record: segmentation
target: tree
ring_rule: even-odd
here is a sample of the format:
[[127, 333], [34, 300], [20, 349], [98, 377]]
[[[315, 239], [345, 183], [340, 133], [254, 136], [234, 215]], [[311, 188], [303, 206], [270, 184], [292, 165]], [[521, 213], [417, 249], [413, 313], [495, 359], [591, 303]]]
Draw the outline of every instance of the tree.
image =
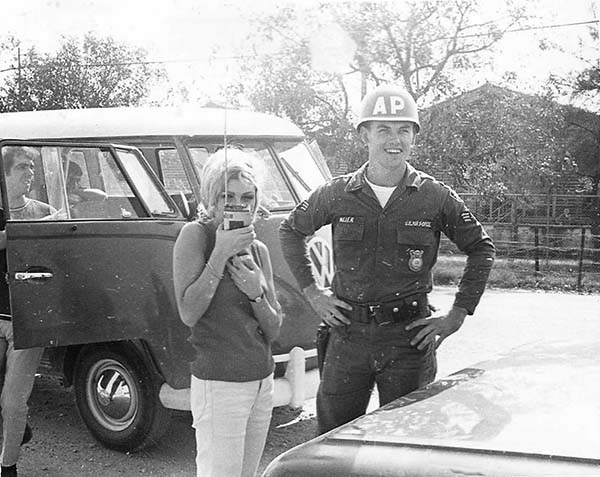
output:
[[255, 55], [242, 65], [239, 80], [231, 83], [226, 95], [234, 105], [237, 97], [244, 97], [257, 110], [271, 113], [289, 118], [300, 127], [312, 138], [318, 141], [330, 165], [335, 170], [348, 156], [356, 156], [356, 150], [359, 146], [354, 139], [346, 88], [341, 75], [326, 73], [312, 69], [311, 52], [309, 43], [310, 33], [308, 28], [298, 40], [293, 29], [295, 23], [302, 25], [316, 22], [317, 11], [306, 12], [311, 17], [300, 19], [298, 13], [291, 5], [280, 9], [276, 15], [267, 19], [256, 19], [258, 27], [247, 40], [253, 42], [254, 51], [264, 51], [264, 44], [277, 44], [276, 50]]
[[563, 172], [564, 161], [568, 151], [564, 108], [559, 104], [541, 97], [528, 95], [489, 85], [484, 86], [463, 95], [435, 105], [423, 114], [423, 119], [428, 125], [419, 136], [418, 145], [413, 156], [413, 163], [425, 170], [442, 170], [451, 175], [451, 184], [460, 190], [467, 190], [491, 198], [500, 198], [506, 194], [518, 194], [524, 191], [545, 191], [557, 184]]
[[[21, 60], [21, 67], [15, 67], [14, 75], [0, 87], [0, 112], [15, 111], [136, 105], [147, 95], [152, 81], [162, 78], [164, 73], [156, 67], [145, 62], [147, 54], [144, 50], [121, 44], [108, 37], [100, 38], [88, 32], [81, 42], [74, 38], [65, 38], [60, 48], [55, 54], [43, 54], [32, 48], [25, 52]], [[13, 41], [10, 45], [14, 55], [19, 43]]]
[[427, 96], [435, 100], [457, 92], [451, 77], [453, 71], [474, 69], [483, 58], [477, 54], [489, 49], [502, 38], [506, 31], [525, 18], [524, 9], [506, 1], [506, 16], [504, 20], [482, 20], [482, 2], [475, 0], [455, 0], [450, 2], [442, 0], [407, 0], [402, 2], [360, 3], [353, 8], [341, 8], [333, 14], [342, 24], [359, 46], [352, 69], [377, 84], [383, 81], [402, 82], [415, 98]]
[[[582, 151], [582, 167], [586, 174], [590, 177], [592, 184], [591, 192], [597, 196], [600, 192], [600, 118], [593, 127], [582, 123], [581, 118], [576, 117], [572, 117], [570, 123], [573, 127], [581, 129], [580, 134], [580, 140], [577, 145]], [[590, 104], [598, 104], [598, 98], [600, 98], [600, 60], [594, 64], [579, 73], [576, 78], [574, 84], [574, 97], [586, 97]], [[594, 38], [598, 41], [598, 33], [593, 33]]]
[[[367, 83], [378, 84], [385, 81], [403, 83], [416, 98], [425, 97], [429, 101], [455, 93], [457, 89], [451, 79], [452, 71], [468, 69], [473, 66], [478, 54], [488, 49], [501, 38], [504, 32], [524, 17], [524, 12], [506, 1], [508, 15], [501, 21], [483, 21], [477, 20], [481, 2], [477, 0], [407, 0], [390, 2], [334, 2], [320, 5], [312, 9], [283, 6], [275, 15], [255, 17], [255, 28], [248, 40], [256, 53], [243, 64], [239, 80], [229, 91], [230, 95], [243, 94], [258, 109], [286, 116], [298, 123], [307, 133], [318, 140], [331, 164], [345, 163], [353, 169], [365, 158], [359, 152], [362, 148], [353, 129], [352, 105], [365, 93]], [[330, 59], [345, 55], [343, 47], [336, 49], [331, 46], [343, 44], [349, 52], [347, 63], [340, 68], [339, 60], [332, 69], [318, 65], [314, 58], [330, 55]], [[361, 91], [348, 86], [357, 83]]]
[[[570, 127], [577, 129], [578, 139], [572, 146], [580, 158], [582, 173], [586, 174], [590, 179], [587, 193], [595, 196], [588, 205], [588, 213], [592, 222], [591, 232], [595, 238], [594, 249], [600, 249], [600, 118], [596, 115], [595, 123], [584, 123], [580, 117], [570, 117]], [[576, 96], [585, 96], [597, 99], [600, 97], [600, 61], [584, 70], [576, 77], [574, 89]], [[592, 33], [593, 37], [598, 41], [598, 33]]]

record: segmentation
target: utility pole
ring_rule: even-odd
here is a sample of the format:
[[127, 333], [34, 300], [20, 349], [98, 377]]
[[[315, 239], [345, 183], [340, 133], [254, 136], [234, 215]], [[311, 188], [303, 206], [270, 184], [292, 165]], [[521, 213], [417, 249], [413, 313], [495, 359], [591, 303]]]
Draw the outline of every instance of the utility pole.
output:
[[18, 73], [17, 82], [17, 110], [20, 111], [22, 110], [21, 91], [21, 60], [20, 47], [18, 47], [17, 56], [17, 60], [18, 64], [17, 67], [17, 75]]

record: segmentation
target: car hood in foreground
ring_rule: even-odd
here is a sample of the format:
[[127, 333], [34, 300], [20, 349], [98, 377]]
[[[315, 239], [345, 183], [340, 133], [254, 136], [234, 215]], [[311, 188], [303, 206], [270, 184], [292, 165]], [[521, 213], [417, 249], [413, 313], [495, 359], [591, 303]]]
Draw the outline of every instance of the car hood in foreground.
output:
[[[282, 462], [293, 460], [327, 465], [324, 475], [343, 475], [326, 470], [335, 468], [337, 459], [346, 461], [343, 466], [348, 475], [414, 475], [401, 469], [421, 469], [440, 459], [449, 465], [469, 462], [468, 471], [476, 471], [482, 467], [473, 461], [474, 456], [484, 456], [490, 469], [513, 456], [517, 459], [580, 463], [586, 467], [600, 465], [600, 342], [554, 343], [529, 345], [463, 370], [412, 393], [281, 456]], [[297, 475], [273, 472], [267, 475]], [[361, 474], [361, 469], [370, 469], [368, 473]], [[432, 475], [420, 472], [415, 475]]]
[[600, 459], [600, 343], [554, 344], [539, 346], [529, 346], [461, 371], [400, 399], [333, 432], [329, 438], [400, 443], [417, 443], [421, 445], [461, 447], [500, 451]]

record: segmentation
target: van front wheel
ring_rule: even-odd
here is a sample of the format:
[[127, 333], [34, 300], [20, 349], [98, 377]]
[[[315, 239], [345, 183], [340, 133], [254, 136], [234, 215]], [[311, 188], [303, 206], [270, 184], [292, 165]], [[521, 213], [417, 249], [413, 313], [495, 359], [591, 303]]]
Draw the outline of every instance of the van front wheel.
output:
[[94, 437], [108, 448], [121, 451], [136, 451], [155, 443], [166, 430], [169, 419], [169, 411], [159, 402], [158, 395], [160, 383], [134, 349], [121, 345], [95, 347], [84, 351], [77, 363], [74, 382], [76, 400], [80, 415]]

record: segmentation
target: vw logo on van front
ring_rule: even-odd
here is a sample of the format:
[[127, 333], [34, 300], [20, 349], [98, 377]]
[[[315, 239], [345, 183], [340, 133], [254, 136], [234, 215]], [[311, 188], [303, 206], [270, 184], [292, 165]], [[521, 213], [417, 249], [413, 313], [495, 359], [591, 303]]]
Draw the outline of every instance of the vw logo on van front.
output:
[[312, 266], [313, 273], [315, 277], [317, 284], [322, 287], [330, 287], [332, 283], [334, 273], [332, 249], [329, 243], [321, 237], [315, 236], [308, 243], [308, 251]]

